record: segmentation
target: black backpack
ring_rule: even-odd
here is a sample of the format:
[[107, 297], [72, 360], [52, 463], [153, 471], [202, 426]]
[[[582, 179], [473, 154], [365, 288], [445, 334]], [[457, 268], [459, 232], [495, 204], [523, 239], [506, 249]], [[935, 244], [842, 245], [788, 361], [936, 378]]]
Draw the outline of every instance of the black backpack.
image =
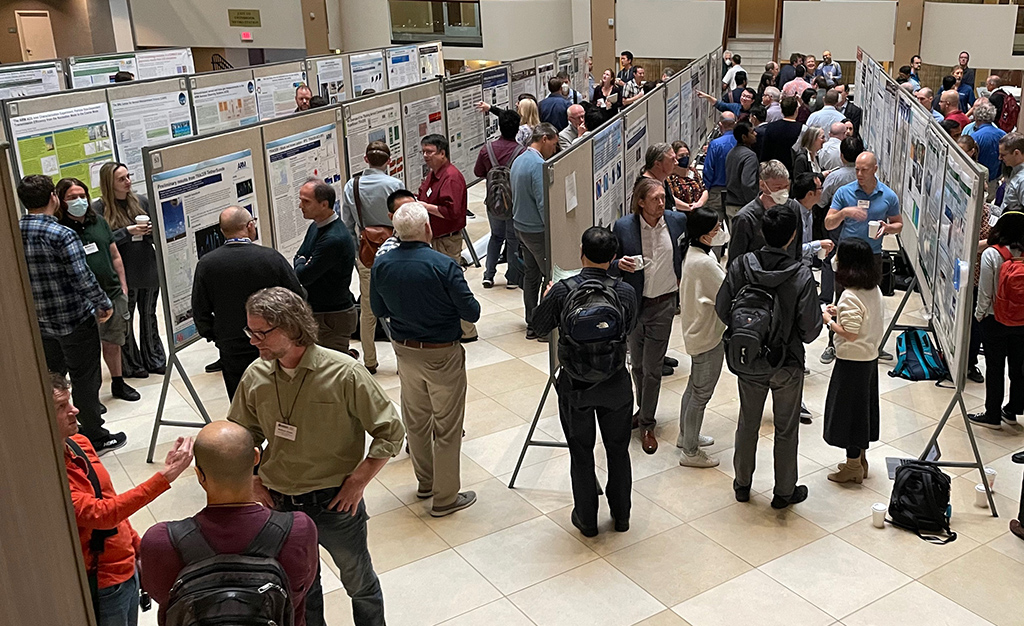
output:
[[624, 367], [626, 358], [626, 321], [622, 305], [615, 288], [620, 280], [608, 277], [586, 279], [576, 276], [565, 280], [570, 289], [563, 306], [559, 329], [558, 357], [563, 370], [574, 380], [595, 384], [605, 381]]
[[512, 194], [510, 174], [510, 168], [515, 159], [526, 150], [522, 146], [518, 146], [507, 163], [503, 165], [498, 162], [493, 150], [493, 142], [487, 142], [485, 146], [491, 163], [491, 168], [486, 175], [486, 187], [485, 206], [489, 217], [505, 220], [512, 218]]
[[[749, 253], [739, 260], [748, 281], [733, 298], [730, 311], [730, 317], [724, 337], [726, 362], [730, 371], [737, 376], [760, 377], [768, 378], [781, 367], [785, 353], [785, 333], [779, 327], [779, 321], [785, 317], [780, 311], [775, 289], [755, 283], [749, 262], [753, 253]], [[799, 268], [799, 264], [795, 263], [788, 270], [794, 274]]]
[[[931, 543], [946, 544], [956, 540], [957, 534], [951, 530], [949, 525], [950, 477], [933, 464], [927, 462], [914, 460], [904, 462], [896, 468], [893, 488], [888, 511], [890, 524], [914, 532], [922, 539]], [[943, 532], [947, 535], [946, 539], [931, 535], [922, 535], [922, 531], [929, 533]]]
[[234, 626], [293, 626], [294, 611], [287, 574], [277, 557], [292, 528], [293, 513], [273, 511], [264, 526], [242, 554], [218, 554], [210, 547], [193, 518], [167, 523], [170, 539], [185, 565], [170, 592], [166, 614], [166, 626], [204, 626], [208, 624], [230, 624]]

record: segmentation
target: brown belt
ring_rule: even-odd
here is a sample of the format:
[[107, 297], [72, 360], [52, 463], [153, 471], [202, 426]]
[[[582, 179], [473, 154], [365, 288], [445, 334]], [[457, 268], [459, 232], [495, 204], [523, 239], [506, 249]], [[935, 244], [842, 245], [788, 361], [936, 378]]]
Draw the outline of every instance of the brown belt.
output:
[[394, 342], [407, 347], [418, 349], [438, 349], [450, 347], [457, 344], [459, 342], [454, 341], [443, 343], [432, 343], [422, 342], [415, 340], [399, 340]]
[[676, 297], [677, 293], [678, 292], [672, 291], [653, 298], [642, 297], [642, 303], [646, 305], [653, 305]]
[[442, 235], [437, 235], [433, 236], [433, 239], [440, 239], [453, 237], [453, 236], [463, 234], [461, 229]]

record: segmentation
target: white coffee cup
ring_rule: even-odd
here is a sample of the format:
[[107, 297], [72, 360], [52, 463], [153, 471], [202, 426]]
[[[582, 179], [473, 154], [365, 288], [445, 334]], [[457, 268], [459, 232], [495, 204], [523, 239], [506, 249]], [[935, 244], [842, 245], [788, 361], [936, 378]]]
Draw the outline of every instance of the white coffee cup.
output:
[[816, 254], [819, 259], [824, 260], [828, 255], [828, 253], [823, 246], [822, 248], [819, 248]]
[[643, 255], [633, 255], [631, 258], [633, 259], [636, 266], [636, 270], [640, 270], [644, 268], [646, 264], [645, 260]]
[[982, 508], [988, 508], [989, 504], [986, 488], [984, 484], [978, 484], [975, 488], [975, 506]]
[[887, 505], [883, 503], [876, 503], [872, 505], [872, 525], [877, 528], [884, 528], [885, 518], [887, 510]]
[[[147, 215], [139, 215], [135, 217], [136, 225], [140, 226], [144, 226], [148, 227], [150, 224], [150, 217]], [[141, 241], [144, 237], [140, 235], [136, 235], [132, 237], [132, 241]]]
[[874, 237], [878, 231], [881, 225], [881, 222], [877, 220], [870, 220], [868, 223], [868, 233], [870, 237]]
[[985, 467], [984, 469], [987, 481], [990, 489], [994, 490], [994, 486], [997, 475], [997, 471], [990, 467]]

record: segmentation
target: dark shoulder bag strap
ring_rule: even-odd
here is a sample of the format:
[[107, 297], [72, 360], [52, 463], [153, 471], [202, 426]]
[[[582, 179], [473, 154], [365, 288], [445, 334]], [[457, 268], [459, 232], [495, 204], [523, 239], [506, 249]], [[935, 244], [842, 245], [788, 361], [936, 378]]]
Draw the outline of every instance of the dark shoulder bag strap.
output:
[[271, 511], [271, 514], [262, 528], [246, 548], [243, 555], [250, 556], [276, 559], [291, 532], [294, 516], [292, 512]]
[[364, 230], [364, 221], [362, 215], [361, 199], [359, 193], [359, 183], [362, 172], [353, 176], [353, 187], [354, 203], [356, 207], [359, 230]]
[[[95, 615], [99, 615], [98, 575], [99, 559], [105, 548], [105, 539], [117, 533], [116, 529], [108, 530], [95, 529], [91, 531], [89, 543], [90, 561], [87, 565], [87, 580], [89, 587]], [[74, 454], [85, 462], [88, 479], [93, 488], [95, 499], [102, 499], [102, 492], [98, 477], [85, 452], [72, 438], [68, 437], [65, 441]]]
[[205, 559], [214, 557], [217, 553], [211, 548], [203, 536], [200, 527], [193, 517], [167, 523], [167, 529], [170, 540], [173, 546], [186, 566]]

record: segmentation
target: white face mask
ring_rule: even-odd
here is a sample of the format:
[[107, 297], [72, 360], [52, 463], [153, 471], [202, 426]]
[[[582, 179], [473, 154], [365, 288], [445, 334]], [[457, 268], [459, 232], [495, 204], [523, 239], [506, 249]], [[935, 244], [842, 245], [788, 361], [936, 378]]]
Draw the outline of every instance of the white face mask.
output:
[[836, 255], [835, 254], [831, 260], [831, 266], [834, 272], [837, 272], [839, 268], [838, 261], [838, 256]]
[[783, 205], [788, 201], [789, 197], [789, 192], [788, 188], [785, 188], [775, 192], [770, 192], [769, 195], [772, 199], [775, 205]]
[[732, 66], [733, 62], [731, 59], [726, 59], [724, 62], [726, 66]]
[[69, 214], [74, 217], [81, 217], [86, 214], [89, 204], [85, 198], [76, 198], [67, 202], [68, 210]]
[[729, 243], [730, 237], [728, 232], [723, 223], [719, 228], [717, 232], [712, 239], [710, 244], [712, 247], [721, 246]]

